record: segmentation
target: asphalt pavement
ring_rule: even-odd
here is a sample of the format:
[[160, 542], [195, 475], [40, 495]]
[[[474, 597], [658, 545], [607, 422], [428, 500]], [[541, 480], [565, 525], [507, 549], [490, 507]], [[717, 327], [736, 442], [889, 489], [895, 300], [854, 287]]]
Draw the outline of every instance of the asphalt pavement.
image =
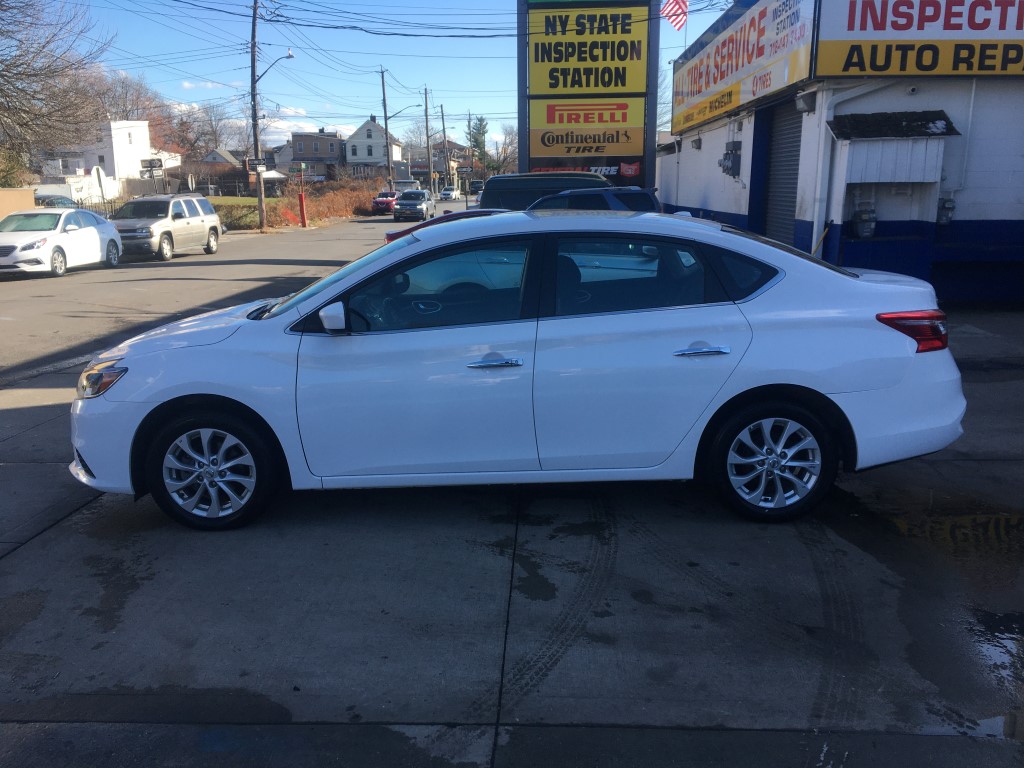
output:
[[[849, 672], [860, 667], [856, 642], [838, 646], [840, 655], [813, 661], [831, 673], [817, 683], [771, 643], [762, 652], [780, 656], [761, 670], [715, 669], [717, 650], [742, 643], [724, 634], [698, 648], [690, 678], [734, 676], [756, 708], [731, 715], [728, 727], [677, 728], [672, 723], [719, 718], [697, 688], [686, 702], [699, 716], [653, 694], [678, 672], [660, 661], [681, 637], [672, 632], [705, 618], [698, 608], [681, 609], [644, 585], [658, 583], [644, 572], [660, 565], [693, 581], [692, 606], [735, 599], [731, 586], [664, 544], [678, 529], [669, 511], [622, 522], [647, 549], [620, 553], [615, 569], [632, 604], [655, 614], [658, 630], [634, 648], [625, 606], [604, 604], [615, 543], [604, 534], [612, 514], [564, 493], [557, 516], [545, 507], [547, 495], [510, 500], [505, 516], [474, 508], [496, 498], [467, 492], [439, 518], [421, 519], [411, 492], [349, 493], [348, 540], [347, 560], [326, 557], [325, 546], [342, 547], [335, 521], [310, 495], [296, 495], [299, 517], [252, 534], [253, 551], [232, 551], [223, 537], [196, 535], [161, 519], [148, 505], [139, 516], [110, 527], [112, 501], [70, 477], [70, 408], [81, 357], [20, 374], [0, 387], [0, 581], [0, 651], [8, 630], [28, 626], [46, 602], [54, 615], [77, 615], [81, 637], [60, 639], [60, 624], [38, 628], [38, 656], [1, 654], [11, 680], [26, 680], [46, 664], [47, 645], [65, 649], [51, 676], [0, 696], [0, 766], [13, 755], [26, 765], [193, 765], [184, 755], [203, 754], [204, 765], [455, 765], [423, 756], [458, 756], [464, 765], [595, 766], [764, 766], [1019, 765], [1019, 753], [996, 747], [1024, 738], [1021, 712], [956, 725], [957, 713], [936, 712], [937, 719], [953, 723], [945, 738], [886, 730], [864, 719], [865, 702], [899, 680]], [[951, 348], [963, 374], [969, 404], [963, 439], [931, 458], [842, 477], [841, 488], [861, 489], [875, 501], [894, 488], [893, 515], [920, 505], [1024, 511], [1018, 479], [1024, 456], [1017, 403], [1024, 369], [1024, 309], [948, 308]], [[870, 645], [872, 617], [855, 613], [844, 588], [890, 600], [875, 560], [843, 563], [851, 549], [811, 525], [792, 536], [776, 536], [769, 525], [734, 552], [735, 536], [712, 517], [693, 526], [722, 568], [762, 568], [753, 581], [778, 588], [798, 586], [761, 555], [769, 547], [780, 563], [809, 560], [829, 597], [824, 628], [784, 624], [751, 595], [737, 595], [736, 615], [757, 614], [799, 652], [828, 644], [822, 632], [847, 632]], [[186, 621], [158, 623], [162, 633], [147, 634], [125, 617], [128, 596], [152, 575], [147, 567], [175, 574], [174, 590], [136, 599], [148, 617], [165, 610], [189, 616], [189, 606], [177, 603], [204, 579], [242, 570], [289, 585], [281, 594], [332, 577], [344, 594], [295, 595], [289, 616], [296, 626], [269, 626], [255, 638], [207, 605], [195, 637]], [[150, 680], [148, 687], [130, 690], [93, 681], [88, 699], [43, 695], [61, 688], [60, 671], [101, 667], [87, 656], [111, 654], [104, 664], [141, 680], [163, 667], [165, 653], [198, 660], [195, 644], [229, 647], [249, 676], [247, 653], [269, 657], [271, 669], [322, 671], [325, 680], [274, 680], [287, 705], [261, 697], [258, 673], [232, 687], [197, 692]], [[33, 586], [27, 555], [52, 558], [56, 569], [104, 574], [102, 603], [90, 607], [72, 582], [67, 595], [51, 594], [52, 582]], [[507, 556], [516, 562], [515, 592], [555, 633], [541, 635], [526, 618], [516, 635], [502, 629], [517, 617], [481, 585], [507, 582]], [[853, 724], [824, 735], [789, 727], [773, 702], [800, 695], [814, 700], [824, 719]], [[223, 595], [225, 616], [245, 616], [263, 628], [263, 592]], [[901, 623], [922, 628], [909, 651], [924, 668], [920, 637], [943, 636], [931, 611], [901, 615]], [[166, 558], [196, 572], [145, 562], [135, 550], [142, 535], [158, 541]], [[431, 604], [406, 604], [392, 592], [404, 583], [446, 602], [442, 613]], [[392, 522], [393, 549], [379, 549], [361, 530], [379, 524], [381, 515]], [[447, 697], [459, 722], [437, 724], [435, 700]], [[292, 633], [324, 637], [324, 648], [293, 648]], [[326, 680], [338, 658], [350, 659], [344, 683]], [[360, 578], [385, 563], [391, 585]], [[541, 569], [558, 562], [566, 582], [550, 582]], [[177, 658], [168, 659], [167, 678], [189, 675]], [[79, 536], [40, 535], [64, 522]], [[931, 670], [929, 680], [949, 681], [957, 670]], [[645, 493], [633, 485], [611, 493], [612, 499]], [[452, 584], [444, 574], [473, 574], [470, 583]], [[288, 558], [264, 568], [260, 551]], [[646, 498], [652, 511], [663, 502], [656, 488]], [[236, 674], [217, 658], [218, 680]], [[357, 619], [355, 625], [331, 614], [329, 606]], [[112, 551], [124, 566], [106, 569]], [[130, 656], [116, 657], [115, 648], [132, 648]], [[381, 681], [410, 680], [404, 689]], [[448, 563], [453, 551], [470, 561]], [[640, 682], [641, 699], [626, 697]], [[758, 676], [759, 691], [742, 677]], [[906, 562], [906, 547], [890, 554]], [[483, 642], [505, 636], [504, 647]], [[573, 724], [605, 722], [582, 730]]]

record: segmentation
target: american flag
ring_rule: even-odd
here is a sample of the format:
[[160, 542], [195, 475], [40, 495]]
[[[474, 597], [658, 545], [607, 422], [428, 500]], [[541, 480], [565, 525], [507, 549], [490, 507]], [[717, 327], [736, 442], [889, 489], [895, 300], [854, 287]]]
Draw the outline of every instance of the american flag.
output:
[[682, 29], [687, 20], [688, 14], [688, 0], [665, 0], [661, 9], [661, 13], [677, 31]]

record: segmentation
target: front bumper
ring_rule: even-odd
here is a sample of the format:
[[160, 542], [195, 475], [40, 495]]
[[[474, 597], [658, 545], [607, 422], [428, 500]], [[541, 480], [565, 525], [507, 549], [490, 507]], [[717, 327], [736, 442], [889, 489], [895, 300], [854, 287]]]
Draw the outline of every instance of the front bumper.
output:
[[69, 466], [71, 474], [86, 485], [101, 491], [119, 493], [133, 493], [130, 467], [132, 442], [139, 426], [152, 406], [146, 403], [112, 402], [101, 396], [86, 400], [76, 399], [71, 406], [71, 431], [74, 460]]
[[394, 220], [411, 220], [422, 221], [427, 219], [426, 211], [422, 209], [400, 209], [396, 208], [394, 211]]
[[124, 253], [139, 254], [151, 254], [156, 253], [159, 247], [159, 236], [137, 236], [122, 232], [121, 234], [122, 244]]

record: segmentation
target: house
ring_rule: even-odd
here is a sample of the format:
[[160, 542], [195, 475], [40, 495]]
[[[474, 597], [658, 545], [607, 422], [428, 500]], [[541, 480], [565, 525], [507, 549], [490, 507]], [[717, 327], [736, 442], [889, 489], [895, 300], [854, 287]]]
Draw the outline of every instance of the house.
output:
[[347, 162], [354, 176], [359, 177], [381, 176], [386, 178], [389, 151], [394, 178], [409, 178], [401, 157], [402, 143], [394, 135], [386, 132], [383, 126], [376, 122], [376, 115], [371, 115], [369, 119], [357, 128], [347, 139]]
[[291, 145], [292, 155], [290, 159], [291, 164], [306, 163], [306, 178], [312, 180], [332, 180], [340, 177], [341, 168], [345, 163], [345, 140], [338, 131], [327, 132], [323, 127], [316, 132], [292, 132], [291, 137]]
[[155, 150], [150, 140], [149, 121], [112, 121], [97, 124], [92, 135], [83, 137], [83, 143], [76, 147], [67, 147], [45, 152], [35, 159], [41, 169], [41, 183], [52, 185], [65, 185], [71, 188], [70, 194], [79, 200], [110, 199], [130, 192], [141, 179], [153, 179], [153, 166], [156, 160], [160, 162], [158, 179], [181, 167], [181, 155]]

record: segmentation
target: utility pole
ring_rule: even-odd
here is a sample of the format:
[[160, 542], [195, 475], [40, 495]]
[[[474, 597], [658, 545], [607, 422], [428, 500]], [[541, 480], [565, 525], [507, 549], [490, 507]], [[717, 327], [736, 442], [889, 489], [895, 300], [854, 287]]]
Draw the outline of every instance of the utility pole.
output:
[[445, 186], [451, 185], [450, 174], [450, 162], [448, 140], [446, 129], [444, 108], [442, 103], [441, 107], [442, 129], [442, 139], [444, 143], [444, 170]]
[[433, 160], [430, 142], [429, 115], [429, 110], [428, 91], [425, 86], [424, 91], [425, 134], [426, 151], [428, 170], [428, 184], [432, 194], [436, 192], [433, 175]]
[[388, 110], [386, 94], [385, 77], [385, 71], [382, 66], [380, 71], [381, 77], [385, 135], [385, 152], [387, 160], [387, 175], [388, 189], [392, 191], [394, 190], [392, 157], [388, 118]]
[[259, 0], [253, 0], [253, 7], [250, 52], [251, 56], [251, 116], [253, 131], [254, 150], [253, 157], [256, 162], [256, 166], [254, 170], [256, 177], [258, 218], [260, 233], [266, 232], [266, 208], [262, 173], [258, 170], [261, 158], [257, 96], [257, 27]]

